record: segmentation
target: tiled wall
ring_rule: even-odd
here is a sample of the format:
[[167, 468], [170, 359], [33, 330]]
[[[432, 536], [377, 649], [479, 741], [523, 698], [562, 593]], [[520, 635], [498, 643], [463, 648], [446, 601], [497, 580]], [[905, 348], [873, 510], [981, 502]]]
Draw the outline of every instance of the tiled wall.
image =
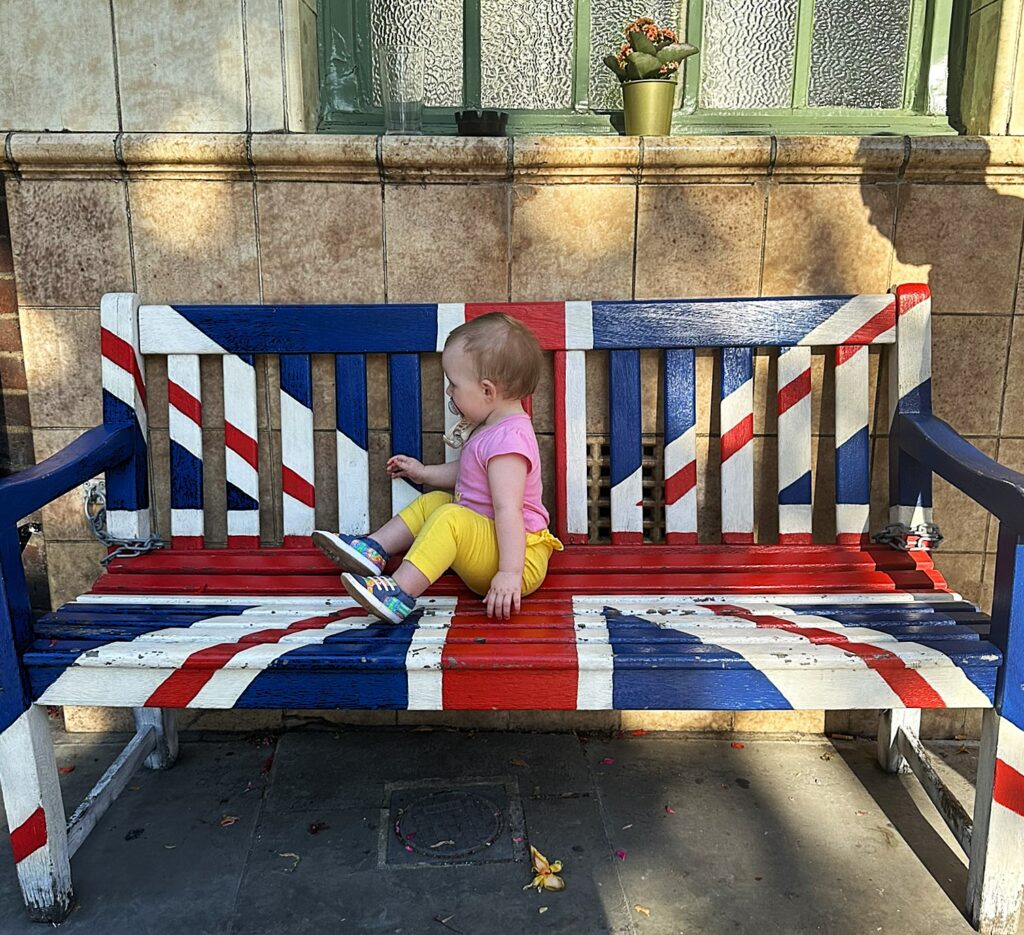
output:
[[[934, 288], [934, 393], [936, 410], [989, 454], [1024, 470], [1024, 325], [1019, 325], [1018, 288], [1024, 207], [1024, 144], [1011, 139], [677, 138], [657, 142], [623, 138], [417, 139], [259, 135], [14, 134], [8, 141], [7, 191], [36, 456], [49, 455], [99, 420], [98, 300], [103, 291], [134, 290], [151, 302], [445, 301], [881, 292], [897, 281], [926, 280]], [[938, 480], [935, 513], [947, 538], [937, 560], [953, 587], [984, 604], [990, 603], [995, 531], [985, 512]], [[100, 549], [84, 530], [76, 494], [45, 512], [50, 580], [55, 602], [85, 589], [96, 573]], [[832, 434], [830, 418], [815, 413], [817, 531], [829, 532]], [[773, 420], [761, 395], [755, 429], [762, 464], [774, 460]], [[167, 448], [159, 388], [153, 392], [154, 454], [161, 461]], [[380, 462], [387, 447], [382, 404], [371, 416], [373, 458]], [[884, 504], [886, 443], [878, 436], [874, 449], [877, 504]], [[717, 460], [714, 423], [701, 425], [701, 469]], [[331, 450], [333, 425], [326, 409], [317, 420], [319, 452]], [[830, 397], [823, 357], [815, 365], [815, 395]], [[885, 431], [884, 374], [875, 372], [880, 433]], [[771, 387], [770, 354], [758, 359], [760, 393]], [[702, 363], [701, 396], [711, 396], [712, 368], [709, 357]], [[704, 476], [707, 503], [716, 499], [715, 471]], [[377, 516], [388, 508], [382, 483], [373, 497]], [[218, 439], [213, 437], [209, 464], [216, 482]], [[762, 482], [761, 497], [768, 516], [774, 492]], [[873, 526], [884, 523], [884, 509], [876, 509]], [[264, 495], [277, 497], [270, 478]], [[260, 414], [273, 427], [275, 413]], [[772, 537], [770, 519], [760, 533]]]

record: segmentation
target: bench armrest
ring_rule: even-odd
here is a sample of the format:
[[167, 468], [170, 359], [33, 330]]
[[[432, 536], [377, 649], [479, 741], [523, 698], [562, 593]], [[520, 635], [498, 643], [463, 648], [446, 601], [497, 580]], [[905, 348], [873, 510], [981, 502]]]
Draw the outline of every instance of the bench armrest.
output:
[[1024, 531], [1024, 475], [1000, 464], [980, 451], [961, 436], [946, 422], [932, 415], [911, 414], [898, 417], [898, 446], [927, 468], [937, 473], [1000, 519], [1016, 529]]
[[0, 528], [11, 525], [108, 468], [124, 463], [133, 454], [133, 437], [134, 427], [126, 425], [101, 425], [86, 432], [65, 448], [36, 465], [0, 480]]

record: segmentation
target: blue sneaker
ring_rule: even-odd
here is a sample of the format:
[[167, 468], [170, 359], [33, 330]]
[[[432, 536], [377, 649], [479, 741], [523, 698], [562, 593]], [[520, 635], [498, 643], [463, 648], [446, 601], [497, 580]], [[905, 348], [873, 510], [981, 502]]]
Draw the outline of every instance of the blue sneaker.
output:
[[389, 555], [377, 541], [367, 536], [359, 536], [315, 530], [311, 537], [313, 544], [344, 570], [366, 575], [378, 575], [383, 571]]
[[365, 577], [357, 574], [343, 573], [341, 580], [348, 594], [364, 608], [381, 619], [396, 624], [402, 622], [413, 610], [417, 600], [399, 587], [392, 576], [377, 576]]

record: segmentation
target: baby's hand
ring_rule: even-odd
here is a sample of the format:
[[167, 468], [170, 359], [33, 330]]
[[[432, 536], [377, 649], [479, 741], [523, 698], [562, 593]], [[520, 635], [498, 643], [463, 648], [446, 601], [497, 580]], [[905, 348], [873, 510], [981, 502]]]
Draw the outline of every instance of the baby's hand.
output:
[[387, 474], [391, 479], [406, 478], [413, 483], [423, 483], [424, 465], [417, 459], [403, 455], [395, 455], [389, 459], [386, 465]]
[[492, 579], [488, 592], [484, 599], [488, 617], [494, 616], [503, 619], [509, 619], [513, 608], [516, 612], [520, 612], [522, 579], [520, 575], [513, 572], [498, 571]]

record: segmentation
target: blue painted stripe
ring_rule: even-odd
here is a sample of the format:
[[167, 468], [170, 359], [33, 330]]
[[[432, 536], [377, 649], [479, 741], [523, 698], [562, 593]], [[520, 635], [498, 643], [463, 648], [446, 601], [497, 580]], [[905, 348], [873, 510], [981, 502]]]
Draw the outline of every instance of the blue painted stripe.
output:
[[170, 443], [170, 504], [173, 509], [201, 509], [203, 505], [203, 462], [173, 439]]
[[724, 347], [721, 352], [722, 387], [721, 394], [723, 400], [752, 378], [752, 349], [748, 347]]
[[238, 354], [239, 359], [250, 366], [255, 366], [255, 355], [251, 354]]
[[632, 475], [642, 465], [640, 362], [639, 350], [623, 351], [614, 351], [609, 354], [609, 383], [611, 482], [613, 487]]
[[811, 503], [811, 475], [809, 471], [778, 492], [778, 504], [783, 505], [806, 505]]
[[866, 504], [870, 502], [869, 434], [866, 426], [840, 445], [836, 450], [836, 502], [843, 504]]
[[132, 459], [106, 472], [106, 506], [108, 510], [120, 510], [131, 511], [145, 509], [149, 507], [148, 456], [147, 446], [135, 415], [134, 409], [104, 389], [102, 393], [103, 419], [105, 424], [130, 424], [134, 426], [134, 454]]
[[929, 378], [904, 395], [898, 402], [897, 411], [903, 414], [916, 413], [930, 414], [932, 410], [932, 399], [931, 382]]
[[259, 505], [258, 501], [246, 494], [233, 484], [226, 482], [226, 506], [228, 510], [237, 511], [255, 511], [259, 509]]
[[419, 358], [416, 354], [391, 354], [389, 358], [389, 400], [391, 427], [391, 454], [404, 454], [417, 458], [422, 457], [421, 396]]
[[174, 306], [175, 310], [229, 353], [240, 354], [372, 353], [379, 352], [433, 352], [437, 347], [437, 308], [435, 304], [377, 305], [276, 306], [272, 305], [208, 306]]
[[364, 355], [337, 355], [335, 359], [336, 399], [336, 422], [338, 430], [364, 450], [368, 449], [367, 404], [366, 393], [366, 363]]
[[594, 347], [607, 349], [645, 347], [660, 348], [695, 346], [703, 347], [744, 345], [763, 346], [783, 346], [796, 344], [841, 308], [852, 296], [824, 296], [820, 297], [788, 297], [749, 299], [707, 299], [686, 301], [592, 302]]
[[695, 424], [696, 414], [695, 373], [695, 353], [693, 349], [666, 349], [664, 356], [665, 446], [680, 437]]
[[286, 393], [307, 408], [312, 408], [312, 381], [310, 356], [306, 354], [280, 354], [280, 386], [282, 391]]

